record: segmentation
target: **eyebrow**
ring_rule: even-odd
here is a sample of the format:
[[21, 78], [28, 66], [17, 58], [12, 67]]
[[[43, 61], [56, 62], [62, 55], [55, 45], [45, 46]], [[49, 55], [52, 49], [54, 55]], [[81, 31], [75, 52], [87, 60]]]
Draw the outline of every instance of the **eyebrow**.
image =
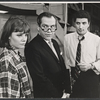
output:
[[15, 34], [25, 34], [25, 32], [18, 32]]
[[44, 24], [43, 24], [41, 25], [52, 26], [57, 24], [50, 25]]

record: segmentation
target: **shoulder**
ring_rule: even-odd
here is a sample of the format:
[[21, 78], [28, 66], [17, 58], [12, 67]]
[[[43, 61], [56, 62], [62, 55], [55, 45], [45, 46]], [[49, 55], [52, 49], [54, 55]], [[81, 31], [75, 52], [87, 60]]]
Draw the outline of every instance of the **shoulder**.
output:
[[37, 36], [35, 37], [28, 43], [27, 42], [26, 49], [29, 48], [34, 47], [39, 45], [38, 37]]
[[76, 32], [74, 32], [72, 33], [67, 34], [63, 37], [66, 38], [71, 38], [75, 36]]
[[37, 45], [38, 44], [39, 45], [43, 40], [43, 38], [39, 35], [35, 36], [28, 44], [29, 46], [33, 45]]
[[34, 41], [35, 43], [38, 39], [37, 36], [33, 38], [28, 44], [34, 44]]
[[97, 35], [90, 32], [89, 31], [89, 36], [90, 34], [91, 38], [95, 38], [93, 39], [97, 40], [95, 39], [100, 40], [100, 37]]
[[[9, 70], [9, 72], [13, 74], [16, 73], [16, 68], [14, 66], [14, 62], [13, 57], [14, 57], [11, 53], [9, 49], [5, 48], [2, 48], [2, 50], [0, 56], [0, 62], [1, 66], [0, 67], [0, 71], [4, 71]], [[2, 68], [3, 65], [3, 70]]]
[[67, 43], [74, 40], [76, 36], [77, 33], [75, 32], [67, 34], [64, 36], [64, 43], [67, 42]]
[[1, 48], [0, 54], [0, 58], [3, 58], [4, 57], [9, 60], [12, 56], [11, 57], [10, 51], [6, 48]]
[[26, 52], [24, 53], [27, 53], [31, 55], [32, 52], [32, 54], [36, 51], [42, 51], [40, 50], [44, 47], [42, 45], [44, 41], [42, 38], [37, 35], [37, 36], [32, 39], [26, 46], [24, 51]]
[[87, 39], [92, 40], [90, 41], [96, 44], [94, 45], [99, 45], [100, 43], [100, 37], [97, 35], [90, 32], [89, 33], [89, 37], [88, 35], [89, 38]]

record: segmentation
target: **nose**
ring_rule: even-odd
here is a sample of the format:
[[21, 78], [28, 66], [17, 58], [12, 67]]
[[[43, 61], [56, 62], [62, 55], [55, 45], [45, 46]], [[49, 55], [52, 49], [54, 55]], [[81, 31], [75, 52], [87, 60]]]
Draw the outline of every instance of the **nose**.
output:
[[51, 27], [49, 25], [48, 30], [47, 32], [51, 32]]
[[79, 28], [82, 28], [83, 26], [83, 24], [81, 24], [80, 23]]
[[24, 33], [22, 37], [22, 42], [26, 42], [27, 38], [27, 37]]
[[48, 32], [51, 32], [51, 28], [48, 28]]

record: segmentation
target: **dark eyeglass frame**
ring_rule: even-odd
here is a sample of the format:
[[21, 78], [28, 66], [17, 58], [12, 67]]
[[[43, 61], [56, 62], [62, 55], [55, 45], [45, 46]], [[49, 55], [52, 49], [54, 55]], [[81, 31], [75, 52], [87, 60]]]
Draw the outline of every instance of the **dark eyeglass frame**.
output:
[[48, 30], [51, 30], [51, 32], [55, 32], [57, 29], [57, 25], [53, 25], [49, 26], [45, 24], [43, 24], [39, 27], [45, 32], [48, 32]]

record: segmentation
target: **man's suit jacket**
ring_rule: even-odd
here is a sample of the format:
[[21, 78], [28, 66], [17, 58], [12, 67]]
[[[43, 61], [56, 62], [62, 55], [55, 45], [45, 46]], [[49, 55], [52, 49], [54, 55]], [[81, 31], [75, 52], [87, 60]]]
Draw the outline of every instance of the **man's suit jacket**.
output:
[[64, 88], [66, 92], [70, 92], [70, 81], [69, 72], [65, 67], [64, 61], [61, 55], [60, 54], [60, 50], [58, 45], [56, 41], [54, 40], [52, 40], [54, 47], [58, 55], [59, 59], [59, 61], [51, 49], [48, 45], [40, 35], [38, 35], [26, 46], [25, 50], [26, 62], [28, 66], [30, 74], [33, 80], [33, 85], [34, 97], [37, 98], [60, 98], [62, 95]]

